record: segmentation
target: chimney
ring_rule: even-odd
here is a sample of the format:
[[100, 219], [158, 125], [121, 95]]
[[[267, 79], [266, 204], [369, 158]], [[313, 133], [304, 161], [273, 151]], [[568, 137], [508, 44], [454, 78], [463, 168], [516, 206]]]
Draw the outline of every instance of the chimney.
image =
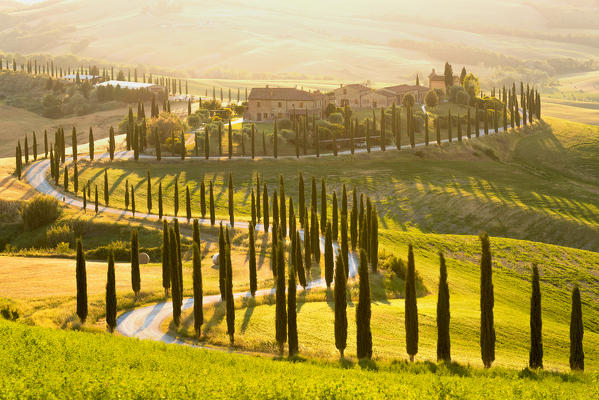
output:
[[267, 83], [266, 88], [269, 88], [269, 85]]
[[341, 82], [340, 87], [341, 88], [343, 88], [343, 84]]

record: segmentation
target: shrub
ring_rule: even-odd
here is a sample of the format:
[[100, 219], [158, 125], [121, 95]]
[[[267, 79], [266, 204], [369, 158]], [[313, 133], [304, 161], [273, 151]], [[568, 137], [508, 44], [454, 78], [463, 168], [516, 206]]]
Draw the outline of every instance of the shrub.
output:
[[280, 129], [286, 129], [291, 130], [292, 128], [292, 122], [288, 119], [281, 119], [277, 121], [278, 127]]
[[333, 112], [335, 113], [331, 113], [328, 117], [328, 121], [335, 124], [340, 124], [344, 123], [344, 118], [342, 114], [338, 112]]
[[433, 108], [437, 106], [439, 102], [439, 98], [437, 94], [434, 90], [429, 90], [426, 95], [425, 98], [425, 103], [427, 107], [429, 107]]
[[31, 230], [54, 222], [59, 217], [61, 210], [58, 200], [52, 197], [45, 195], [38, 195], [26, 202], [23, 206], [21, 212], [21, 216], [26, 230]]
[[18, 201], [14, 201], [0, 200], [0, 222], [16, 222], [16, 217], [18, 217], [20, 209], [20, 204]]
[[19, 314], [18, 310], [10, 305], [5, 304], [7, 305], [3, 305], [0, 309], [0, 314], [4, 319], [14, 321], [18, 319], [19, 318]]
[[45, 235], [45, 239], [42, 247], [54, 248], [61, 243], [72, 243], [73, 233], [68, 225], [52, 225], [46, 230]]

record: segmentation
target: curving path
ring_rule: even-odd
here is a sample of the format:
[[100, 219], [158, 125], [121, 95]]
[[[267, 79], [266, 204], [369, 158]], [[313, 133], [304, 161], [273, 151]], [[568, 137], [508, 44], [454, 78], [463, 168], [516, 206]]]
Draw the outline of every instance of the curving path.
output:
[[[163, 342], [190, 345], [161, 330], [161, 323], [172, 316], [172, 304], [169, 300], [150, 306], [141, 307], [124, 313], [117, 319], [117, 331], [126, 336], [154, 340]], [[24, 177], [31, 186], [38, 191], [56, 198], [66, 204], [83, 209], [83, 203], [81, 199], [58, 191], [47, 180], [48, 170], [51, 164], [47, 158], [32, 164], [25, 172]], [[143, 218], [149, 220], [158, 220], [158, 215], [149, 213], [137, 212], [135, 216], [129, 211], [105, 206], [99, 206], [99, 212], [122, 216]], [[354, 277], [357, 273], [358, 257], [350, 251], [349, 256], [349, 278]], [[114, 159], [125, 160], [133, 159], [133, 151], [117, 151]], [[306, 289], [327, 287], [322, 277], [321, 279], [309, 282]], [[220, 295], [203, 296], [203, 304], [212, 304], [220, 301]], [[186, 160], [196, 160], [213, 161], [228, 160], [228, 157], [211, 157], [207, 160], [202, 157], [186, 157]], [[273, 295], [275, 288], [257, 290], [256, 296]], [[193, 298], [184, 298], [182, 308], [184, 310], [193, 307]], [[245, 221], [237, 221], [235, 228], [249, 229], [249, 224]], [[248, 292], [234, 293], [234, 298], [247, 298], [252, 295]], [[107, 143], [105, 138], [94, 141], [96, 148]], [[109, 158], [108, 152], [95, 156], [96, 160]], [[201, 225], [210, 225], [210, 219], [197, 219]], [[84, 152], [88, 149], [88, 144], [78, 145], [78, 150]], [[230, 226], [228, 221], [218, 219], [215, 224], [221, 223], [226, 226]], [[88, 202], [87, 209], [95, 212], [95, 205]], [[324, 237], [320, 237], [320, 249], [324, 252]], [[333, 245], [335, 254], [339, 253], [339, 246], [334, 241]], [[139, 155], [143, 159], [156, 159], [152, 155]], [[187, 223], [186, 217], [178, 217], [179, 223]], [[347, 155], [352, 153], [348, 150], [338, 152], [339, 155]], [[233, 156], [232, 159], [251, 159], [251, 157]], [[367, 149], [355, 149], [355, 153], [366, 153]], [[264, 231], [263, 225], [257, 223], [256, 230]], [[165, 156], [161, 159], [180, 159], [180, 157]], [[293, 159], [297, 156], [279, 156], [279, 158]], [[381, 151], [380, 147], [372, 147], [371, 152]], [[89, 159], [88, 155], [80, 155], [78, 159]], [[409, 149], [411, 145], [402, 145], [401, 149]], [[334, 153], [324, 153], [320, 156], [332, 156]], [[423, 147], [426, 143], [418, 143], [415, 147]], [[273, 156], [261, 156], [260, 159], [273, 158]], [[502, 132], [504, 128], [500, 128], [498, 132], [488, 132], [492, 134]], [[317, 155], [308, 155], [301, 158], [310, 157], [315, 158]], [[125, 135], [119, 135], [118, 139], [122, 141]], [[305, 290], [298, 284], [298, 291]], [[299, 232], [303, 240], [303, 231]], [[462, 140], [469, 140], [465, 135]], [[442, 139], [444, 144], [449, 139]], [[437, 142], [430, 142], [431, 146]], [[66, 151], [70, 153], [70, 146]], [[223, 348], [222, 351], [231, 351]], [[389, 150], [393, 151], [390, 145]]]

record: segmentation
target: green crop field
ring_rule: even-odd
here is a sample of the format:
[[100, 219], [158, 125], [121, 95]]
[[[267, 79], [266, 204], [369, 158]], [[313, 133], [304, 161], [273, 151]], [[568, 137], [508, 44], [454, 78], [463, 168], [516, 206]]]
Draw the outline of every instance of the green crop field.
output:
[[599, 395], [596, 374], [561, 374], [508, 370], [497, 368], [487, 371], [457, 365], [439, 366], [429, 363], [411, 365], [399, 363], [381, 367], [377, 372], [375, 363], [358, 365], [348, 362], [339, 366], [331, 363], [272, 361], [266, 358], [206, 351], [199, 349], [126, 339], [108, 335], [58, 331], [7, 322], [0, 320], [0, 334], [4, 340], [0, 350], [0, 398], [24, 397], [29, 398], [62, 397], [71, 398], [211, 398], [264, 399], [287, 398], [400, 398], [411, 399], [434, 398], [468, 398], [503, 399], [507, 397], [526, 398], [550, 398], [571, 399], [594, 398]]

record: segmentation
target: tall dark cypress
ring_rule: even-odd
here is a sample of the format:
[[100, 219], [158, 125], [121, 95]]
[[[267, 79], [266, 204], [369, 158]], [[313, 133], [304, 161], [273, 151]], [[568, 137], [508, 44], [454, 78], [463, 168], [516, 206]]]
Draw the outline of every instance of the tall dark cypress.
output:
[[378, 268], [378, 216], [377, 212], [376, 207], [373, 207], [372, 210], [371, 225], [369, 233], [370, 235], [370, 252], [369, 256], [370, 260], [370, 264], [373, 272], [377, 272]]
[[370, 327], [371, 313], [371, 302], [367, 255], [364, 249], [360, 249], [359, 281], [359, 300], [356, 307], [357, 355], [358, 359], [371, 359], [372, 355], [372, 336]]
[[90, 125], [89, 136], [88, 140], [89, 152], [90, 160], [93, 161], [94, 159], [94, 137], [92, 128]]
[[327, 198], [325, 182], [324, 177], [322, 177], [321, 180], [321, 220], [320, 222], [321, 234], [325, 234], [325, 230], [327, 225]]
[[235, 324], [235, 310], [232, 277], [231, 247], [230, 241], [226, 245], [226, 256], [227, 260], [226, 267], [226, 292], [225, 296], [226, 306], [226, 311], [227, 333], [229, 336], [231, 346], [235, 345], [234, 344]]
[[69, 182], [68, 169], [68, 165], [65, 165], [64, 168], [63, 182], [64, 190], [68, 192], [69, 188]]
[[233, 148], [232, 126], [232, 125], [230, 120], [229, 119], [228, 130], [228, 158], [230, 159], [232, 158]]
[[234, 201], [233, 180], [232, 175], [233, 174], [229, 173], [228, 186], [228, 206], [229, 216], [230, 226], [234, 228]]
[[256, 296], [255, 295], [257, 288], [257, 271], [256, 262], [255, 239], [255, 225], [251, 224], [249, 228], [249, 272], [250, 292], [252, 296]]
[[279, 158], [278, 157], [278, 134], [277, 121], [276, 118], [274, 123], [273, 140], [273, 154], [275, 159]]
[[358, 237], [358, 214], [357, 193], [355, 185], [353, 191], [352, 206], [350, 218], [350, 238], [352, 250], [356, 248]]
[[299, 192], [299, 205], [298, 203], [299, 208], [298, 212], [300, 216], [300, 224], [303, 229], [305, 223], [304, 219], [305, 209], [305, 193], [303, 175], [300, 171], [299, 176], [298, 190]]
[[178, 186], [178, 182], [179, 181], [175, 180], [174, 187], [174, 195], [173, 199], [174, 207], [174, 212], [175, 218], [178, 214], [179, 206], [179, 199]]
[[95, 213], [98, 214], [99, 208], [98, 194], [98, 190], [97, 185], [95, 185], [94, 198], [95, 196], [94, 202], [95, 200]]
[[489, 237], [486, 233], [482, 233], [480, 237], [482, 249], [481, 262], [481, 295], [480, 299], [481, 319], [480, 339], [482, 360], [485, 368], [490, 368], [495, 358], [495, 342], [496, 338], [494, 326], [494, 316], [493, 312], [494, 302], [494, 293], [492, 281], [492, 260]]
[[283, 177], [281, 174], [279, 177], [279, 197], [280, 201], [279, 214], [279, 225], [282, 231], [283, 237], [286, 237], [287, 233], [286, 214], [286, 200], [284, 182]]
[[108, 328], [111, 333], [113, 332], [116, 325], [117, 302], [116, 297], [115, 279], [114, 258], [113, 250], [110, 248], [108, 256], [108, 269], [107, 273], [106, 294], [105, 305], [106, 303], [106, 323]]
[[147, 169], [147, 179], [146, 177], [147, 183], [147, 192], [146, 199], [148, 214], [150, 214], [152, 209], [152, 186], [150, 174], [149, 169]]
[[163, 213], [163, 202], [162, 197], [163, 199], [162, 188], [162, 181], [159, 182], [158, 195], [158, 209], [159, 213], [158, 213], [160, 221], [161, 219], [162, 221]]
[[349, 251], [348, 228], [346, 216], [342, 215], [341, 220], [341, 246], [340, 250], [343, 260], [345, 268], [345, 273], [347, 279], [349, 276]]
[[341, 255], [337, 256], [334, 281], [335, 281], [334, 291], [335, 307], [334, 329], [335, 327], [335, 345], [340, 354], [340, 357], [343, 358], [345, 349], [347, 344], [347, 300], [346, 285], [347, 279], [345, 275], [345, 268]]
[[255, 226], [257, 222], [256, 219], [256, 204], [254, 190], [252, 187], [251, 194], [251, 202], [250, 206], [251, 216], [251, 224]]
[[267, 185], [268, 184], [264, 183], [262, 200], [263, 212], [263, 222], [264, 232], [268, 234], [269, 228], [269, 205], [268, 190]]
[[307, 286], [307, 278], [306, 273], [304, 267], [304, 262], [301, 249], [301, 241], [299, 231], [295, 231], [296, 250], [294, 267], [297, 272], [298, 279], [301, 285], [305, 289]]
[[449, 327], [450, 325], [450, 316], [449, 293], [447, 278], [447, 269], [444, 254], [439, 251], [440, 263], [440, 274], [438, 291], [437, 312], [437, 361], [451, 362], [450, 337]]
[[332, 198], [332, 224], [331, 222], [332, 230], [332, 236], [334, 241], [337, 241], [339, 236], [338, 235], [339, 225], [338, 208], [338, 204], [336, 192], [334, 190]]
[[203, 179], [200, 183], [200, 206], [201, 216], [203, 220], [205, 218], [206, 210], [206, 206], [205, 187], [205, 183]]
[[295, 269], [293, 265], [289, 265], [288, 292], [287, 314], [288, 342], [289, 357], [292, 357], [298, 353], [298, 341], [297, 322], [296, 299], [296, 290]]
[[170, 248], [169, 252], [170, 258], [170, 267], [172, 287], [172, 294], [173, 322], [176, 327], [179, 327], [181, 314], [181, 298], [182, 300], [181, 288], [178, 282], [180, 281], [178, 264], [177, 247], [177, 240], [175, 230], [171, 227], [169, 231], [169, 242]]
[[415, 264], [412, 244], [410, 244], [408, 251], [408, 262], [405, 285], [405, 321], [406, 343], [406, 350], [410, 358], [410, 362], [414, 362], [414, 357], [418, 351], [419, 332], [418, 321], [418, 316], [415, 281]]
[[543, 354], [542, 331], [541, 295], [539, 277], [539, 271], [537, 265], [533, 265], [532, 288], [530, 317], [531, 341], [529, 356], [529, 367], [534, 369], [537, 368], [543, 368]]
[[[131, 196], [131, 210], [133, 217], [135, 214], [136, 209], [135, 204], [135, 191], [133, 185], [131, 185], [130, 198]], [[97, 190], [97, 186], [96, 189]], [[97, 191], [96, 192], [97, 195]]]
[[139, 244], [138, 233], [137, 229], [133, 229], [131, 233], [131, 251], [130, 255], [131, 265], [131, 279], [132, 289], [134, 292], [136, 299], [139, 295], [140, 289], [140, 279], [139, 256]]
[[204, 145], [205, 159], [209, 159], [210, 153], [210, 139], [209, 130], [208, 126], [206, 126], [204, 132]]
[[318, 222], [318, 217], [316, 211], [312, 210], [311, 215], [311, 229], [310, 236], [312, 240], [311, 249], [312, 253], [314, 260], [318, 265], [320, 262], [320, 258], [321, 254], [320, 249], [320, 232]]
[[189, 188], [190, 187], [186, 186], [186, 217], [188, 224], [190, 221], [192, 216], [191, 203], [191, 197], [190, 193]]
[[219, 262], [219, 289], [221, 297], [221, 300], [224, 300], [226, 295], [225, 291], [226, 265], [226, 249], [225, 236], [224, 238], [225, 233], [223, 228], [222, 221], [219, 228], [219, 258], [218, 256]]
[[256, 173], [256, 204], [257, 222], [261, 222], [261, 194], [260, 175]]
[[210, 216], [210, 220], [211, 226], [215, 226], [215, 206], [213, 188], [213, 181], [210, 181], [209, 188], [209, 196]]
[[110, 205], [109, 204], [109, 195], [108, 182], [107, 169], [105, 169], [104, 172], [104, 201], [106, 206]]
[[575, 286], [572, 292], [572, 303], [570, 329], [570, 359], [569, 357], [571, 371], [584, 371], [584, 362], [583, 339], [584, 329], [582, 317], [582, 312], [580, 291], [578, 286]]
[[88, 314], [87, 291], [86, 263], [81, 238], [78, 238], [76, 242], [76, 275], [77, 297], [77, 314], [82, 324], [84, 324]]
[[161, 251], [162, 271], [162, 285], [165, 291], [165, 297], [167, 297], [171, 286], [170, 256], [169, 231], [169, 227], [167, 221], [163, 219], [163, 235]]
[[281, 232], [272, 234], [277, 235], [281, 235], [281, 237], [275, 250], [276, 265], [275, 265], [277, 273], [276, 276], [276, 290], [275, 294], [276, 306], [276, 318], [275, 322], [276, 334], [276, 340], [278, 344], [279, 351], [279, 355], [282, 356], [284, 351], [284, 345], [287, 339], [287, 320], [285, 288], [285, 262], [284, 245]]
[[279, 216], [280, 218], [279, 209], [279, 204], [277, 191], [276, 188], [273, 192], [272, 199], [272, 211], [273, 223], [272, 221], [273, 227], [273, 231], [276, 235], [277, 233], [278, 232], [274, 229], [275, 225], [278, 229], [279, 225]]
[[327, 287], [330, 287], [334, 277], [334, 255], [332, 241], [332, 237], [331, 226], [329, 222], [326, 230], [324, 251], [325, 265], [325, 280]]

